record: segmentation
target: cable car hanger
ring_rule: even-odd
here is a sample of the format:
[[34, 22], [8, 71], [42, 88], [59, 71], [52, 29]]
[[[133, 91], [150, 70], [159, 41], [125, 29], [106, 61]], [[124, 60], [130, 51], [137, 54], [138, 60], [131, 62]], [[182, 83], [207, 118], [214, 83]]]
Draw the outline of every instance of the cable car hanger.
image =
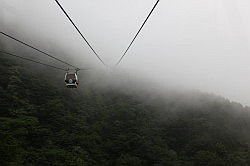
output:
[[70, 72], [70, 69], [68, 69], [65, 75], [65, 84], [67, 88], [77, 88], [79, 84], [77, 73], [78, 70], [72, 71], [74, 72]]
[[[43, 65], [47, 67], [53, 68], [59, 70], [63, 71], [65, 72], [66, 70], [65, 77], [65, 84], [67, 88], [77, 88], [79, 84], [77, 73], [78, 71], [83, 70], [90, 70], [90, 68], [82, 69], [66, 69], [51, 65], [38, 61], [20, 56], [10, 53], [3, 51], [0, 50], [0, 54], [1, 53], [14, 57], [31, 62], [38, 64]], [[73, 72], [70, 71], [75, 71]]]
[[[47, 64], [42, 62], [27, 58], [10, 53], [3, 51], [0, 50], [0, 54], [1, 53], [14, 57], [24, 60], [28, 61], [48, 67], [63, 71], [66, 71], [65, 78], [65, 84], [67, 88], [77, 88], [79, 84], [77, 73], [78, 71], [85, 70], [89, 70], [94, 68], [81, 68], [81, 69], [64, 61], [60, 60], [60, 59], [53, 56], [45, 52], [38, 49], [37, 48], [26, 43], [5, 33], [4, 32], [0, 32], [0, 34], [1, 34], [24, 45], [33, 49], [47, 56], [56, 60], [69, 66], [74, 67], [72, 70], [72, 68], [70, 69], [71, 68], [66, 69], [59, 67]], [[73, 70], [75, 72], [70, 74], [68, 72]]]

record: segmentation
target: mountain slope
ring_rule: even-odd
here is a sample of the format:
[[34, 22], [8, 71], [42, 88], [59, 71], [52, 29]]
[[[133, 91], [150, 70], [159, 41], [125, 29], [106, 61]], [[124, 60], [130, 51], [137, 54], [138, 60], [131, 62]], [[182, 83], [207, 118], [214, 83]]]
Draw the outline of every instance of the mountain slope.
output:
[[[81, 83], [81, 89], [66, 89], [63, 84], [63, 73], [43, 68], [38, 68], [0, 54], [0, 109], [0, 161], [2, 165], [75, 165], [130, 166], [161, 166], [165, 165], [174, 166], [217, 166], [239, 166], [250, 165], [249, 139], [250, 133], [250, 109], [236, 103], [232, 103], [222, 98], [202, 93], [198, 93], [183, 95], [175, 95], [166, 97], [147, 92], [139, 94], [132, 92], [125, 93], [114, 88], [97, 88], [90, 83]], [[81, 77], [87, 78], [86, 74]]]

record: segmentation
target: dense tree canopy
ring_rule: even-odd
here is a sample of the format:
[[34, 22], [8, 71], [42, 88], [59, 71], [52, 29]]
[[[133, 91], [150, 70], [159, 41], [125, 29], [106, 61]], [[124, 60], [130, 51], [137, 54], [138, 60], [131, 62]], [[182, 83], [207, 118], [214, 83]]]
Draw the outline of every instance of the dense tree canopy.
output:
[[30, 166], [35, 165], [40, 166], [49, 165], [58, 166], [62, 165], [77, 166], [184, 166], [243, 166], [250, 165], [249, 139], [250, 135], [250, 109], [216, 96], [196, 92], [192, 97], [162, 97], [155, 95], [154, 99], [143, 99], [144, 94], [124, 93], [113, 88], [101, 90], [90, 84], [82, 85], [82, 89], [66, 89], [63, 85], [62, 78], [64, 73], [60, 73], [46, 69], [30, 69], [27, 64], [10, 58], [0, 53], [0, 161], [1, 165], [25, 165]]

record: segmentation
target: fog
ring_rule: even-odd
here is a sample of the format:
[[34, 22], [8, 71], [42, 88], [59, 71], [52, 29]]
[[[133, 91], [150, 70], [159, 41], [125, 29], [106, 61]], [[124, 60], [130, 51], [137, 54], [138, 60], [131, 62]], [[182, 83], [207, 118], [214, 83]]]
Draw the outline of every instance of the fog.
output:
[[[250, 0], [177, 0], [173, 1], [161, 0], [154, 12], [119, 67], [112, 70], [124, 71], [139, 78], [149, 79], [157, 86], [167, 87], [174, 84], [178, 87], [182, 87], [199, 90], [220, 95], [243, 104], [250, 105], [250, 63], [249, 48], [250, 26]], [[79, 35], [53, 0], [0, 0], [0, 29], [44, 50], [48, 50], [58, 57], [62, 54], [70, 58], [72, 63], [81, 67], [93, 66], [105, 69]], [[155, 0], [59, 0], [87, 39], [107, 64], [113, 66], [121, 56], [155, 3]], [[8, 41], [6, 37], [1, 36], [1, 40]]]

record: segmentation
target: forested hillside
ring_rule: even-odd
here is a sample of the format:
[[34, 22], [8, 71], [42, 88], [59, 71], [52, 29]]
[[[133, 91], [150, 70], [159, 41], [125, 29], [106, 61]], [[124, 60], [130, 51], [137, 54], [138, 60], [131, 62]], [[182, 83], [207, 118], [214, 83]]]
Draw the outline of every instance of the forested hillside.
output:
[[200, 93], [171, 96], [166, 97], [148, 92], [139, 94], [135, 92], [123, 92], [111, 87], [97, 88], [90, 83], [84, 83], [87, 73], [81, 74], [80, 89], [65, 89], [63, 81], [64, 73], [41, 67], [36, 68], [17, 59], [13, 59], [0, 53], [0, 164], [4, 166], [26, 165], [31, 166], [59, 166], [63, 165], [72, 166], [245, 166], [250, 165], [250, 153], [249, 149], [250, 137], [250, 109], [216, 96]]

